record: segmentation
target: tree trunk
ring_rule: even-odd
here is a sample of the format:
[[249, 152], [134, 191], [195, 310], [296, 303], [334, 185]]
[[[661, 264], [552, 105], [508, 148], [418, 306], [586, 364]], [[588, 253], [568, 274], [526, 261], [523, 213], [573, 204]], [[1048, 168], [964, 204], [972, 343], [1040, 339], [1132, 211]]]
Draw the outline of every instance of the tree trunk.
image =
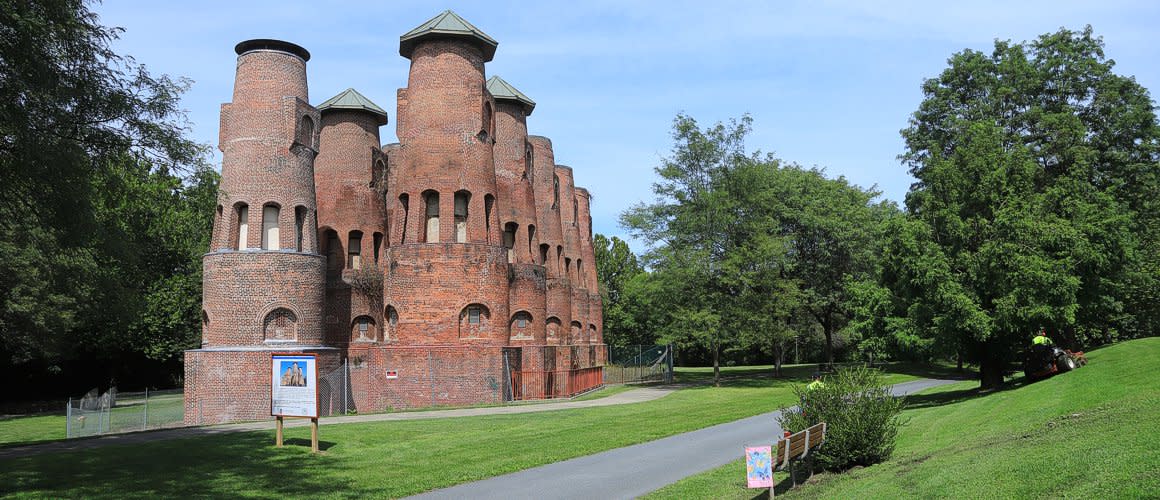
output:
[[713, 354], [714, 387], [720, 387], [720, 378], [719, 355], [719, 347], [715, 341], [712, 348]]
[[999, 360], [991, 356], [985, 356], [980, 363], [980, 388], [985, 390], [998, 388], [1002, 385], [1004, 378], [1003, 374], [1004, 364]]
[[961, 348], [956, 353], [957, 369], [958, 373], [963, 371], [963, 356]]

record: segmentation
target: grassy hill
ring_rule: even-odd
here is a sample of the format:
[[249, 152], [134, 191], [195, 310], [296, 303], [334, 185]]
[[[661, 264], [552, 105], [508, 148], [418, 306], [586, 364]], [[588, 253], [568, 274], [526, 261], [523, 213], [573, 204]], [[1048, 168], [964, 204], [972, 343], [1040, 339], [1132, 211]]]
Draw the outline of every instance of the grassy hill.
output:
[[[1160, 337], [1120, 343], [1088, 353], [1090, 364], [1082, 369], [1027, 385], [1020, 376], [1001, 391], [978, 393], [976, 381], [946, 386], [909, 398], [910, 408], [904, 414], [910, 421], [900, 432], [894, 457], [885, 463], [840, 474], [819, 474], [808, 484], [786, 493], [795, 498], [1030, 498], [1064, 497], [1098, 498], [1153, 497], [1160, 494]], [[744, 489], [744, 468], [740, 461], [686, 480], [652, 494], [658, 498], [752, 498], [757, 491]], [[784, 482], [776, 493], [783, 495]]]

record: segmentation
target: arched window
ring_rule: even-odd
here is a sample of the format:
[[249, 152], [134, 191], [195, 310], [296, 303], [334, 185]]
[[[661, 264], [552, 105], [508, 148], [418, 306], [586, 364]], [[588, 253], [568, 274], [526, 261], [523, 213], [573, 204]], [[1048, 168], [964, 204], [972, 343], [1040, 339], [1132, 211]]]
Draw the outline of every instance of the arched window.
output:
[[484, 143], [491, 141], [493, 134], [493, 113], [491, 104], [486, 100], [483, 105], [481, 129], [478, 136]]
[[574, 228], [577, 224], [578, 218], [578, 203], [574, 198], [573, 200], [573, 218], [571, 224]]
[[540, 244], [539, 253], [539, 265], [545, 265], [548, 259], [548, 255], [550, 250], [550, 245], [546, 244]]
[[364, 315], [355, 318], [352, 324], [352, 334], [351, 338], [353, 342], [372, 342], [376, 341], [377, 334], [375, 330], [375, 323], [373, 318]]
[[[597, 338], [596, 331], [596, 326], [593, 324], [589, 324], [588, 329], [587, 337], [586, 338], [587, 342], [591, 343], [595, 343]], [[592, 361], [593, 365], [595, 362], [595, 358]], [[593, 351], [593, 356], [595, 355], [595, 351]]]
[[398, 314], [396, 309], [392, 306], [388, 305], [385, 310], [386, 329], [384, 333], [385, 335], [384, 341], [390, 341], [396, 338], [396, 333], [398, 321]]
[[201, 312], [202, 340], [202, 345], [206, 345], [208, 342], [208, 336], [209, 332], [210, 320], [208, 313], [203, 309]]
[[534, 163], [533, 146], [527, 142], [525, 144], [525, 168], [524, 177], [534, 183]]
[[347, 269], [361, 269], [361, 257], [362, 231], [355, 230], [350, 232], [348, 238], [347, 261]]
[[515, 235], [518, 229], [518, 225], [514, 222], [510, 222], [505, 225], [503, 236], [503, 245], [506, 251], [507, 259], [508, 263], [515, 263], [515, 258], [514, 249]]
[[264, 336], [265, 340], [275, 340], [292, 341], [297, 339], [297, 319], [295, 314], [287, 308], [277, 308], [268, 313], [265, 318], [263, 324]]
[[212, 241], [211, 246], [211, 250], [214, 250], [222, 248], [220, 241], [221, 234], [224, 228], [223, 223], [223, 207], [219, 204], [216, 209], [216, 214], [211, 236]]
[[280, 210], [278, 206], [270, 204], [263, 206], [262, 235], [262, 249], [267, 250], [276, 250], [280, 249], [280, 243], [279, 222]]
[[459, 318], [459, 328], [460, 338], [479, 338], [489, 330], [490, 313], [486, 306], [479, 304], [470, 304], [461, 311]]
[[373, 235], [373, 255], [374, 263], [377, 265], [379, 261], [380, 251], [383, 239], [383, 234], [379, 232], [375, 232]]
[[304, 229], [307, 212], [306, 207], [302, 206], [295, 206], [295, 249], [298, 253], [303, 251], [303, 247]]
[[536, 252], [535, 241], [535, 237], [536, 229], [535, 225], [528, 225], [528, 254], [529, 258], [533, 258]]
[[424, 242], [433, 243], [439, 242], [440, 221], [439, 220], [439, 196], [437, 192], [433, 191], [424, 191], [423, 196], [425, 207], [425, 225]]
[[325, 250], [327, 258], [327, 269], [330, 271], [338, 271], [342, 269], [342, 262], [341, 244], [337, 232], [332, 229], [327, 229], [324, 234], [324, 239], [326, 246]]
[[560, 184], [558, 175], [553, 175], [553, 202], [551, 208], [553, 209], [557, 209], [559, 205], [559, 194]]
[[248, 248], [248, 206], [246, 203], [241, 203], [236, 206], [236, 224], [237, 230], [235, 235], [235, 240], [231, 246], [239, 250], [244, 250]]
[[471, 194], [466, 191], [457, 191], [454, 196], [454, 216], [456, 233], [456, 237], [455, 241], [462, 243], [467, 242], [467, 229], [468, 207]]
[[556, 317], [549, 317], [546, 322], [546, 334], [548, 338], [555, 338], [559, 336], [561, 327], [561, 321]]
[[509, 325], [509, 337], [530, 337], [530, 334], [528, 330], [532, 320], [532, 316], [526, 311], [519, 311], [513, 315], [512, 319]]
[[313, 147], [314, 122], [310, 117], [304, 115], [300, 121], [299, 132], [297, 136], [297, 142], [308, 147]]
[[565, 256], [564, 261], [564, 276], [572, 280], [573, 276], [572, 275], [571, 258]]
[[582, 334], [582, 327], [581, 323], [577, 321], [573, 321], [571, 324], [569, 343], [573, 343], [578, 341]]
[[555, 268], [557, 273], [563, 272], [564, 268], [564, 263], [563, 250], [562, 246], [557, 246], [556, 266]]
[[402, 224], [401, 235], [399, 243], [405, 243], [406, 241], [409, 213], [409, 196], [404, 193], [399, 196], [400, 205], [402, 210]]
[[577, 259], [576, 264], [576, 269], [577, 279], [581, 285], [584, 279], [584, 272], [582, 263], [582, 259]]
[[490, 238], [491, 234], [490, 225], [494, 202], [494, 196], [490, 194], [486, 194], [484, 199], [485, 203], [485, 234], [486, 232], [485, 242], [490, 244], [491, 242]]

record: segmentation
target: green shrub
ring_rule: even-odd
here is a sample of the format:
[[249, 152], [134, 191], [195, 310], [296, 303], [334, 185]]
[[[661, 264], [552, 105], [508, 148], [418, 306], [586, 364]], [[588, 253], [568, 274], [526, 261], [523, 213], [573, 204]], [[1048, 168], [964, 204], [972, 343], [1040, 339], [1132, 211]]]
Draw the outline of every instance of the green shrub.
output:
[[813, 390], [807, 390], [805, 386], [794, 387], [794, 391], [800, 402], [799, 407], [783, 411], [778, 420], [784, 430], [798, 432], [820, 422], [827, 422], [826, 442], [816, 451], [810, 451], [816, 466], [824, 470], [839, 471], [855, 466], [871, 465], [888, 459], [892, 454], [898, 429], [901, 424], [900, 413], [904, 406], [903, 399], [892, 396], [877, 370], [860, 367], [841, 368], [824, 380], [824, 386]]

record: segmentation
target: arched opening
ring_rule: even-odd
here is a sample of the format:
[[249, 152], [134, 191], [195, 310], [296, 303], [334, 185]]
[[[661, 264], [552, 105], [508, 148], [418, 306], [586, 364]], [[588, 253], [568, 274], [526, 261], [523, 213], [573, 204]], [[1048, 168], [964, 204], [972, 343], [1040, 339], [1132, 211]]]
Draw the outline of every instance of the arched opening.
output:
[[491, 234], [491, 220], [494, 202], [494, 196], [490, 194], [485, 194], [485, 234], [486, 232], [485, 242], [490, 244], [491, 242], [490, 238]]
[[503, 245], [505, 249], [508, 263], [514, 263], [515, 259], [514, 248], [515, 236], [519, 226], [515, 222], [510, 222], [505, 225], [503, 235]]
[[558, 175], [553, 175], [553, 202], [551, 208], [556, 210], [559, 206], [559, 195], [560, 183]]
[[439, 194], [434, 191], [424, 191], [422, 195], [424, 202], [425, 209], [424, 242], [431, 243], [435, 243], [439, 242], [440, 220]]
[[373, 342], [377, 340], [377, 334], [375, 330], [375, 324], [374, 319], [369, 316], [363, 315], [353, 319], [351, 336], [352, 342]]
[[540, 244], [539, 251], [539, 265], [545, 265], [548, 259], [548, 255], [550, 250], [550, 245], [546, 244]]
[[564, 268], [564, 263], [563, 250], [562, 246], [557, 246], [556, 265], [555, 269], [557, 273], [561, 273]]
[[[587, 343], [595, 343], [597, 338], [596, 331], [596, 326], [593, 324], [589, 324], [586, 339]], [[592, 362], [595, 363], [595, 361], [593, 358]]]
[[398, 314], [396, 309], [392, 306], [388, 305], [386, 307], [384, 315], [386, 323], [386, 328], [384, 334], [384, 341], [390, 341], [396, 338], [396, 333], [398, 321]]
[[327, 269], [332, 272], [341, 270], [343, 262], [341, 244], [336, 231], [332, 229], [325, 229], [323, 240], [325, 244], [324, 252], [327, 257]]
[[244, 203], [239, 203], [235, 205], [236, 221], [235, 226], [237, 229], [233, 236], [233, 240], [231, 243], [231, 247], [238, 250], [244, 250], [248, 248], [248, 205]]
[[264, 340], [293, 341], [297, 339], [297, 319], [295, 314], [287, 308], [276, 308], [268, 313], [264, 319], [263, 326]]
[[211, 250], [214, 250], [222, 248], [220, 241], [221, 231], [223, 231], [223, 215], [224, 213], [223, 206], [219, 204], [216, 208], [216, 213], [211, 236], [212, 241]]
[[564, 276], [570, 279], [573, 279], [571, 262], [571, 258], [565, 256], [564, 261]]
[[280, 238], [279, 225], [280, 209], [277, 205], [271, 204], [263, 205], [262, 224], [262, 237], [261, 248], [265, 250], [280, 250]]
[[546, 336], [549, 338], [558, 338], [562, 324], [559, 318], [553, 316], [548, 318], [546, 322]]
[[493, 136], [493, 112], [492, 107], [489, 101], [485, 101], [483, 104], [481, 129], [478, 136], [484, 143], [491, 141]]
[[348, 236], [347, 255], [347, 268], [353, 270], [360, 269], [362, 263], [361, 258], [362, 232], [357, 230], [351, 231]]
[[208, 338], [210, 323], [210, 318], [207, 312], [203, 309], [201, 312], [202, 346], [208, 344]]
[[301, 119], [296, 141], [301, 144], [308, 147], [313, 147], [314, 121], [308, 116], [304, 115]]
[[570, 331], [569, 343], [573, 343], [578, 342], [581, 337], [582, 333], [582, 327], [581, 323], [577, 321], [572, 321]]
[[373, 260], [375, 265], [378, 265], [379, 259], [383, 238], [383, 234], [379, 232], [375, 232], [373, 235]]
[[528, 225], [528, 253], [529, 259], [534, 258], [536, 252], [535, 241], [536, 225]]
[[401, 234], [399, 243], [405, 243], [406, 241], [409, 213], [409, 196], [404, 193], [399, 196], [400, 205], [402, 210], [402, 219]]
[[304, 229], [307, 212], [306, 207], [300, 205], [295, 207], [295, 251], [299, 252], [303, 252]]
[[576, 286], [581, 286], [584, 282], [584, 275], [583, 264], [582, 259], [577, 259], [576, 264], [576, 269], [577, 279], [580, 283]]
[[477, 338], [482, 337], [485, 332], [489, 331], [490, 313], [486, 306], [479, 304], [470, 304], [461, 311], [459, 318], [459, 328], [460, 338]]
[[573, 218], [571, 224], [574, 228], [577, 224], [578, 220], [578, 203], [574, 198], [573, 200]]
[[528, 329], [533, 318], [527, 311], [519, 311], [514, 314], [509, 324], [509, 337], [531, 337]]
[[459, 191], [454, 194], [454, 218], [456, 234], [455, 241], [461, 243], [467, 242], [467, 230], [468, 208], [471, 195], [468, 191]]
[[524, 154], [525, 168], [524, 177], [534, 183], [534, 163], [533, 146], [529, 143], [525, 142], [525, 156]]

